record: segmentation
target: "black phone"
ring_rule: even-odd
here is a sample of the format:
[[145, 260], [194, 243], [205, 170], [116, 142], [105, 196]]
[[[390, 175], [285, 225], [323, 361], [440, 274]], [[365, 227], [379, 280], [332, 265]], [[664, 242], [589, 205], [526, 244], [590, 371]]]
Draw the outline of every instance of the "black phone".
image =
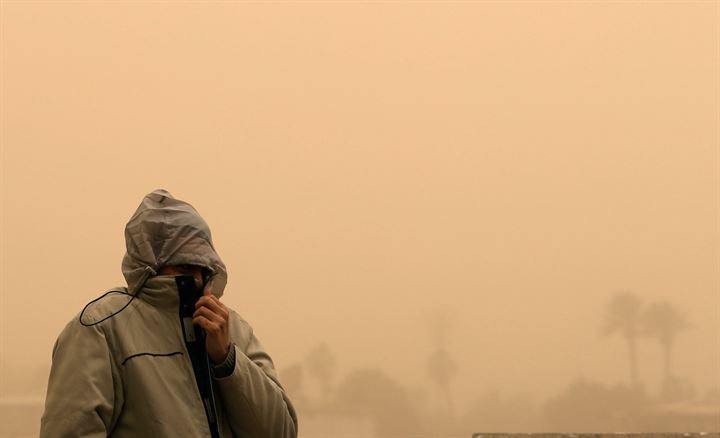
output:
[[220, 438], [217, 420], [217, 411], [215, 402], [210, 360], [205, 347], [205, 333], [201, 327], [192, 323], [196, 303], [203, 293], [203, 288], [198, 288], [193, 275], [179, 275], [175, 277], [179, 295], [180, 304], [179, 313], [180, 321], [187, 351], [191, 361], [198, 389], [204, 405], [212, 437]]
[[195, 342], [203, 337], [204, 333], [200, 327], [192, 324], [193, 315], [195, 311], [195, 304], [202, 295], [202, 291], [198, 289], [194, 277], [190, 275], [178, 275], [175, 278], [179, 293], [180, 309], [180, 315], [184, 336], [186, 342]]

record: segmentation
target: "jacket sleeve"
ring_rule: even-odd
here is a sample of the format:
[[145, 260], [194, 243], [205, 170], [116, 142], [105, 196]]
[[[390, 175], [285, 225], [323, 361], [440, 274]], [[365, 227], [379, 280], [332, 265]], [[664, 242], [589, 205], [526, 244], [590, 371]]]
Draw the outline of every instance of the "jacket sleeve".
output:
[[245, 324], [249, 331], [249, 339], [244, 347], [235, 344], [231, 347], [235, 349], [235, 366], [231, 375], [224, 377], [213, 377], [216, 382], [234, 434], [241, 437], [249, 436], [255, 438], [297, 438], [298, 422], [295, 410], [277, 376], [272, 360], [247, 323]]
[[63, 330], [55, 342], [44, 410], [41, 420], [40, 438], [73, 437], [106, 437], [113, 421], [114, 405], [117, 401], [114, 392], [114, 368], [105, 336], [99, 326], [82, 326], [75, 317]]

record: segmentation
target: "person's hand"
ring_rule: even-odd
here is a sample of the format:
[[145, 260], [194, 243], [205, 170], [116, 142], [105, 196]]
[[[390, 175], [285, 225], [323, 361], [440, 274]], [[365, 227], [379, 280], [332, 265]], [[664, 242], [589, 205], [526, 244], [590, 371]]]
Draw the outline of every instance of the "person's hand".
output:
[[193, 315], [193, 324], [197, 324], [205, 330], [206, 336], [206, 349], [211, 360], [216, 364], [222, 363], [228, 355], [230, 346], [229, 333], [229, 312], [226, 306], [207, 289], [206, 289], [203, 296], [199, 298], [195, 306], [196, 309]]

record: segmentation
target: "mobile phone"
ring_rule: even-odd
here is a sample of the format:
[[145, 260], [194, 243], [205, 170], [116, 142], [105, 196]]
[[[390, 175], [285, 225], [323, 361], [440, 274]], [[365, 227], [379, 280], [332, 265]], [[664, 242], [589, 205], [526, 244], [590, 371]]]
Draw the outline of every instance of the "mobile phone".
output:
[[204, 405], [212, 437], [220, 438], [217, 420], [217, 411], [215, 403], [213, 384], [210, 366], [210, 360], [205, 347], [205, 334], [201, 327], [192, 323], [196, 303], [203, 293], [202, 288], [198, 288], [193, 275], [179, 275], [175, 277], [178, 290], [180, 303], [179, 310], [179, 315], [186, 348], [191, 361], [198, 389]]

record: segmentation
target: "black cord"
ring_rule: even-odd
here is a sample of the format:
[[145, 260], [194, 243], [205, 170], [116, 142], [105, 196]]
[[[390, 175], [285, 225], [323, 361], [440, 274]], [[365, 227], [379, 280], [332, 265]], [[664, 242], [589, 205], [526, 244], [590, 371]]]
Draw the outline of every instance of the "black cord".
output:
[[[99, 297], [87, 303], [81, 312], [79, 316], [79, 322], [84, 326], [88, 327], [93, 326], [102, 322], [118, 314], [128, 307], [132, 300], [139, 294], [131, 294], [127, 292], [120, 291], [114, 290], [110, 290]], [[116, 312], [112, 313], [108, 316], [98, 321], [94, 322], [90, 324], [83, 323], [83, 317], [84, 313], [89, 306], [105, 297], [111, 293], [115, 293], [127, 295], [131, 297], [129, 301], [121, 308]]]
[[[89, 327], [100, 323], [118, 314], [127, 308], [130, 304], [139, 294], [140, 290], [133, 294], [126, 292], [115, 290], [111, 290], [86, 304], [79, 315], [79, 322], [84, 326]], [[113, 313], [100, 320], [87, 325], [83, 320], [83, 315], [87, 308], [92, 304], [100, 300], [111, 293], [115, 293], [127, 295], [131, 297], [129, 301], [121, 308], [116, 312]], [[203, 282], [205, 286], [212, 276], [212, 271], [203, 265], [202, 270]], [[155, 275], [155, 271], [159, 271], [159, 263], [155, 269], [150, 268], [151, 272]]]

